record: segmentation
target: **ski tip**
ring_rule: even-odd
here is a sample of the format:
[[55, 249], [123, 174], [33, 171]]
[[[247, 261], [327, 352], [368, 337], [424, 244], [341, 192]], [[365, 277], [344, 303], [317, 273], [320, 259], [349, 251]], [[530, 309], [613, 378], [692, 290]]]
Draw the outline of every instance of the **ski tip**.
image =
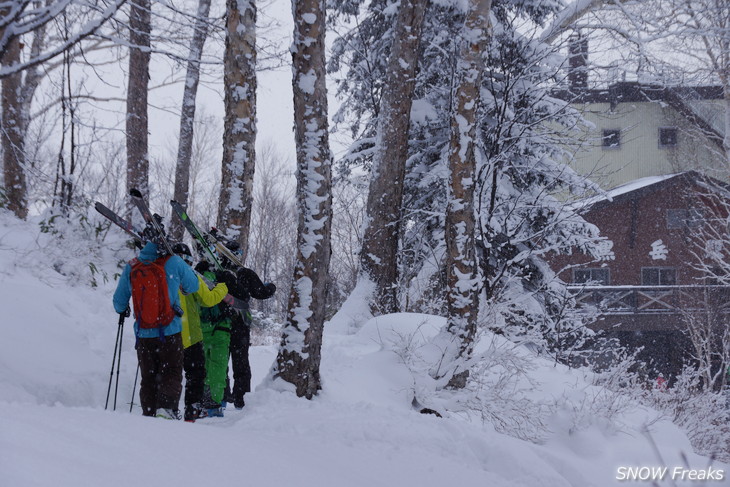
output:
[[133, 197], [142, 198], [142, 194], [141, 193], [138, 189], [134, 188], [132, 188], [131, 190], [130, 188], [129, 194]]
[[104, 207], [103, 206], [100, 202], [96, 201], [98, 202], [95, 202], [95, 208], [97, 211], [101, 210], [99, 209]]

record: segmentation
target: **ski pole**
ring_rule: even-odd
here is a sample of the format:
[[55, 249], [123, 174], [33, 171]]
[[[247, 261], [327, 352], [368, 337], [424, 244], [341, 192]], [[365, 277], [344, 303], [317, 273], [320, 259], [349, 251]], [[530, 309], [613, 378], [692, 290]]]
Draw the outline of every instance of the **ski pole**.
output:
[[123, 327], [124, 318], [125, 314], [120, 315], [120, 327], [121, 331], [119, 341], [119, 352], [117, 356], [117, 372], [115, 390], [114, 401], [114, 405], [113, 409], [115, 412], [116, 408], [118, 391], [120, 368], [121, 357], [122, 351]]
[[134, 398], [136, 389], [136, 385], [140, 368], [139, 363], [138, 364], [137, 369], [136, 371], [134, 383], [133, 387], [132, 396], [130, 403], [130, 407], [129, 412], [131, 413], [133, 408], [134, 402]]
[[121, 350], [119, 346], [122, 332], [125, 315], [121, 312], [118, 324], [118, 328], [116, 337], [115, 341], [115, 345], [110, 376], [107, 393], [105, 405], [105, 410], [108, 410], [108, 405], [113, 377], [114, 371], [115, 362], [117, 361], [117, 352], [119, 347], [119, 353], [121, 356]]

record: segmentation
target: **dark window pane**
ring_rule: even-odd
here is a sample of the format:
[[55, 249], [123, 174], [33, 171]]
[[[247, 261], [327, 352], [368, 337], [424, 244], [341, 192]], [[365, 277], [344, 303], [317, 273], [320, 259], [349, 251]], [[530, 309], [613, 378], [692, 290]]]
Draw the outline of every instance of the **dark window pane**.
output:
[[668, 209], [666, 214], [667, 228], [671, 229], [694, 228], [700, 226], [704, 221], [704, 216], [701, 210], [697, 209]]
[[642, 269], [642, 285], [650, 286], [663, 285], [676, 285], [676, 269], [672, 268], [646, 267]]
[[676, 273], [675, 269], [660, 269], [660, 285], [676, 285]]
[[596, 281], [602, 285], [609, 285], [609, 274], [608, 269], [603, 268], [599, 269], [592, 269], [592, 280]]
[[659, 147], [671, 147], [677, 145], [677, 129], [673, 127], [663, 127], [659, 129]]
[[590, 283], [598, 285], [609, 285], [609, 270], [606, 268], [585, 268], [583, 269], [574, 269], [574, 283], [579, 284]]
[[659, 269], [655, 268], [642, 268], [642, 285], [659, 285]]
[[591, 274], [589, 269], [574, 269], [574, 282], [580, 284], [588, 282], [591, 278]]
[[705, 221], [704, 216], [702, 211], [698, 209], [689, 209], [688, 212], [688, 217], [686, 223], [688, 227], [697, 227], [701, 225]]
[[684, 228], [686, 220], [688, 219], [688, 211], [685, 209], [668, 209], [666, 214], [667, 224], [667, 229], [679, 229]]
[[604, 129], [602, 137], [602, 146], [605, 148], [620, 148], [620, 129]]

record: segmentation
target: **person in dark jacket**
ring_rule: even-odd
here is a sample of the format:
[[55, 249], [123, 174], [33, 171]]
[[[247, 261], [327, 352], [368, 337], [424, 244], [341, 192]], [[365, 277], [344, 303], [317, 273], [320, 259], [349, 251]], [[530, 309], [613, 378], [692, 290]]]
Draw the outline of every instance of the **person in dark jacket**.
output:
[[[250, 311], [239, 313], [229, 308], [231, 319], [231, 334], [229, 347], [233, 372], [233, 388], [227, 378], [225, 398], [227, 402], [233, 402], [236, 409], [242, 409], [245, 405], [244, 394], [251, 391], [251, 371], [249, 359], [250, 335], [250, 330], [252, 319]], [[248, 268], [238, 266], [222, 255], [221, 259], [223, 266], [229, 271], [216, 274], [221, 282], [225, 282], [231, 294], [246, 302], [253, 298], [262, 300], [272, 297], [277, 289], [273, 283], [264, 283], [254, 271]], [[226, 243], [226, 247], [231, 250], [242, 262], [243, 258], [239, 243], [230, 241]]]
[[[140, 310], [135, 309], [135, 322], [136, 348], [141, 373], [140, 400], [144, 416], [156, 416], [168, 419], [180, 419], [178, 406], [182, 390], [183, 366], [183, 343], [181, 335], [182, 327], [180, 315], [174, 316], [168, 324], [155, 328], [141, 328], [138, 319]], [[194, 272], [179, 256], [173, 255], [168, 258], [164, 264], [170, 303], [173, 309], [181, 310], [179, 290], [187, 294], [196, 292], [199, 286], [198, 277]], [[131, 279], [132, 263], [128, 263], [122, 273], [113, 297], [113, 304], [117, 313], [125, 313], [129, 306], [129, 301], [132, 296], [133, 284]], [[142, 249], [137, 260], [144, 265], [151, 265], [162, 256], [156, 244], [150, 241]]]

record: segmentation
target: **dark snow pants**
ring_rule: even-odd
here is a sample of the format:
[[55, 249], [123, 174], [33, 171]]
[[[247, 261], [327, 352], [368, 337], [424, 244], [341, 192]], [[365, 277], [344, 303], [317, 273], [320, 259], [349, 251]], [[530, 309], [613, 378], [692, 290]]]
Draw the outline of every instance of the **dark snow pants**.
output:
[[202, 341], [192, 345], [184, 350], [184, 356], [183, 365], [185, 377], [185, 390], [184, 401], [186, 407], [201, 402], [203, 397], [206, 376], [205, 361], [205, 356]]
[[137, 352], [141, 375], [140, 388], [140, 401], [144, 416], [154, 416], [157, 408], [164, 408], [177, 410], [182, 390], [183, 364], [183, 349], [181, 333], [167, 336], [163, 340], [159, 338], [138, 338], [137, 343]]
[[226, 392], [225, 397], [233, 402], [235, 407], [240, 408], [244, 406], [244, 394], [251, 391], [251, 370], [249, 360], [250, 336], [250, 322], [249, 315], [247, 312], [245, 320], [239, 316], [234, 317], [232, 321], [230, 348], [231, 362], [233, 370], [233, 385], [232, 396], [230, 392], [230, 386], [227, 379]]

